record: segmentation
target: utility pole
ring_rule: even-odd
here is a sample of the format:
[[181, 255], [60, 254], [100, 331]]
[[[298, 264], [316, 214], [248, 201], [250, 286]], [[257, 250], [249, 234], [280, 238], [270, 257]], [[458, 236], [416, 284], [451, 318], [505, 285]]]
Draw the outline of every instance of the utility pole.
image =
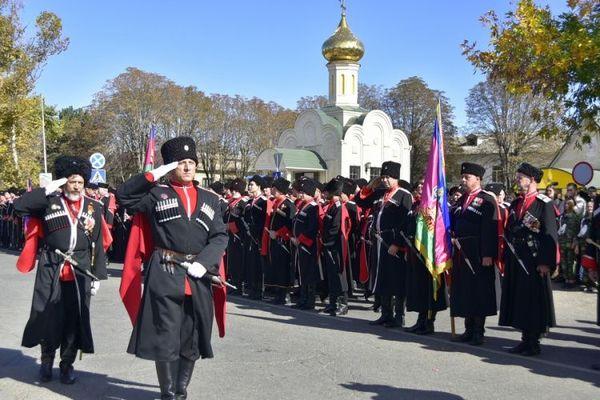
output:
[[47, 166], [47, 162], [46, 141], [45, 128], [44, 101], [43, 96], [40, 96], [41, 98], [42, 123], [42, 135], [43, 153], [44, 169], [44, 173], [48, 173]]

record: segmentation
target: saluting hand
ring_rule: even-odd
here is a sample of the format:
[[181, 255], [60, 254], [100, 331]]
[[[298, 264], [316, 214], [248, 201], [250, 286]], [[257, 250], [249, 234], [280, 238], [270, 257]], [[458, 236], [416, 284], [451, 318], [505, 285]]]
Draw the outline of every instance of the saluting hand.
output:
[[175, 161], [168, 164], [158, 167], [153, 170], [149, 171], [151, 175], [152, 174], [154, 182], [158, 181], [161, 177], [165, 176], [168, 173], [178, 167], [179, 162]]
[[45, 186], [45, 192], [46, 196], [50, 195], [50, 194], [55, 192], [60, 191], [60, 187], [61, 187], [67, 182], [67, 178], [61, 178], [56, 180], [52, 181]]
[[367, 186], [368, 188], [373, 190], [374, 189], [378, 188], [381, 184], [381, 177], [375, 177]]

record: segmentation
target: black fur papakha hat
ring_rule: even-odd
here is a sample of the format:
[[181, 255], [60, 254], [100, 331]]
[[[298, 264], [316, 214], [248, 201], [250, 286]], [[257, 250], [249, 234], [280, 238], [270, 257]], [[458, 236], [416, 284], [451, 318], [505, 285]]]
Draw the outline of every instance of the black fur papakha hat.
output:
[[479, 164], [467, 162], [463, 162], [461, 166], [461, 175], [464, 174], [468, 174], [476, 176], [482, 179], [485, 173], [485, 168]]
[[197, 165], [198, 161], [196, 150], [196, 146], [192, 137], [182, 136], [167, 140], [161, 147], [161, 155], [162, 155], [164, 164], [168, 164], [172, 162], [188, 159], [193, 160]]
[[517, 169], [517, 172], [521, 173], [532, 178], [533, 179], [538, 183], [540, 183], [543, 176], [543, 171], [540, 169], [528, 163], [523, 162], [525, 163], [521, 163]]
[[283, 194], [287, 194], [290, 186], [290, 181], [289, 181], [284, 178], [277, 178], [272, 182], [272, 186], [270, 186], [274, 188], [278, 191]]
[[89, 161], [85, 159], [79, 157], [67, 156], [59, 156], [55, 161], [54, 165], [55, 179], [67, 178], [73, 175], [77, 175], [81, 176], [86, 184], [87, 184], [91, 176], [91, 165]]
[[401, 164], [393, 161], [387, 161], [382, 164], [380, 175], [381, 176], [388, 176], [395, 179], [399, 179], [400, 175]]
[[338, 177], [331, 179], [325, 186], [324, 191], [329, 192], [327, 193], [331, 196], [339, 196], [343, 193], [344, 181], [342, 177]]

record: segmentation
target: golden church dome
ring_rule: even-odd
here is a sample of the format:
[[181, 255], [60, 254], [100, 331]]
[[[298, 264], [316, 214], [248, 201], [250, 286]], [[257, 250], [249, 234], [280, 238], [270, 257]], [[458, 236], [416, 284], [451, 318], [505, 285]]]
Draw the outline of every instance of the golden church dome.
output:
[[322, 44], [322, 54], [329, 62], [338, 61], [344, 61], [357, 62], [364, 56], [364, 47], [361, 41], [354, 36], [347, 23], [345, 13], [343, 13], [339, 24], [335, 32]]

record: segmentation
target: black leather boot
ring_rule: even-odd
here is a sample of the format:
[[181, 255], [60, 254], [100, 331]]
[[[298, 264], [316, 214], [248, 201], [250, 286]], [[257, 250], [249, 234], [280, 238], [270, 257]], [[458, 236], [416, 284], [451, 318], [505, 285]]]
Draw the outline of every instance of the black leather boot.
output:
[[[335, 315], [335, 311], [337, 308], [337, 296], [331, 295], [329, 297], [329, 303], [323, 308], [322, 312], [332, 315]], [[333, 314], [330, 313], [334, 312], [333, 313]]]
[[179, 369], [178, 376], [176, 384], [176, 390], [175, 399], [179, 400], [183, 400], [187, 399], [187, 388], [191, 380], [192, 375], [195, 363], [195, 361], [187, 359], [188, 358], [181, 357], [179, 363]]
[[383, 325], [391, 321], [393, 317], [393, 307], [392, 303], [393, 299], [392, 296], [380, 296], [381, 308], [381, 316], [377, 320], [369, 322], [370, 325]]
[[385, 327], [391, 328], [402, 327], [404, 324], [404, 318], [405, 298], [398, 296], [394, 296], [393, 304], [394, 312], [394, 316], [391, 320], [384, 324]]
[[338, 297], [337, 306], [337, 307], [332, 315], [346, 315], [348, 312], [348, 295], [349, 294], [345, 293], [343, 295]]
[[316, 289], [314, 285], [307, 285], [306, 292], [306, 301], [302, 307], [300, 307], [300, 309], [305, 310], [314, 310], [315, 306], [316, 298], [315, 299], [316, 293]]
[[374, 297], [374, 302], [372, 308], [373, 311], [378, 313], [381, 307], [381, 298], [380, 296], [375, 294]]
[[161, 400], [175, 400], [175, 377], [178, 371], [176, 371], [179, 361], [179, 360], [172, 362], [168, 362], [156, 361], [155, 363], [156, 365], [157, 375], [161, 392]]
[[43, 342], [41, 345], [41, 363], [39, 373], [39, 378], [40, 382], [48, 382], [52, 380], [53, 376], [53, 372], [52, 372], [55, 354], [55, 350], [48, 348]]
[[522, 336], [520, 343], [515, 346], [508, 349], [508, 352], [514, 354], [520, 354], [529, 349], [529, 339], [527, 331], [523, 331]]
[[307, 299], [307, 289], [306, 285], [301, 285], [300, 287], [299, 296], [297, 302], [292, 307], [292, 308], [301, 309], [305, 306]]
[[424, 312], [419, 312], [417, 320], [414, 325], [410, 326], [411, 327], [404, 328], [404, 331], [410, 333], [415, 333], [425, 325], [426, 319], [426, 313]]
[[474, 325], [474, 319], [471, 317], [466, 317], [464, 322], [465, 326], [465, 332], [462, 334], [452, 339], [452, 341], [457, 342], [469, 342], [471, 341], [473, 337]]
[[39, 374], [39, 378], [40, 382], [48, 382], [52, 380], [53, 359], [49, 361], [43, 360], [40, 366]]
[[60, 379], [61, 383], [70, 385], [75, 383], [77, 379], [74, 373], [74, 369], [72, 365], [73, 364], [62, 363], [61, 361], [60, 368]]
[[435, 320], [436, 312], [432, 311], [428, 313], [425, 314], [430, 314], [427, 316], [429, 317], [425, 319], [425, 322], [422, 327], [418, 329], [415, 333], [421, 335], [427, 335], [432, 334], [435, 332], [434, 325]]
[[540, 342], [539, 340], [540, 336], [539, 334], [531, 333], [532, 332], [528, 333], [528, 348], [523, 351], [521, 355], [528, 356], [535, 356], [540, 354], [541, 353]]
[[470, 345], [477, 346], [482, 345], [484, 342], [484, 331], [485, 317], [476, 317], [472, 320], [474, 320], [473, 335], [471, 340], [469, 343]]

